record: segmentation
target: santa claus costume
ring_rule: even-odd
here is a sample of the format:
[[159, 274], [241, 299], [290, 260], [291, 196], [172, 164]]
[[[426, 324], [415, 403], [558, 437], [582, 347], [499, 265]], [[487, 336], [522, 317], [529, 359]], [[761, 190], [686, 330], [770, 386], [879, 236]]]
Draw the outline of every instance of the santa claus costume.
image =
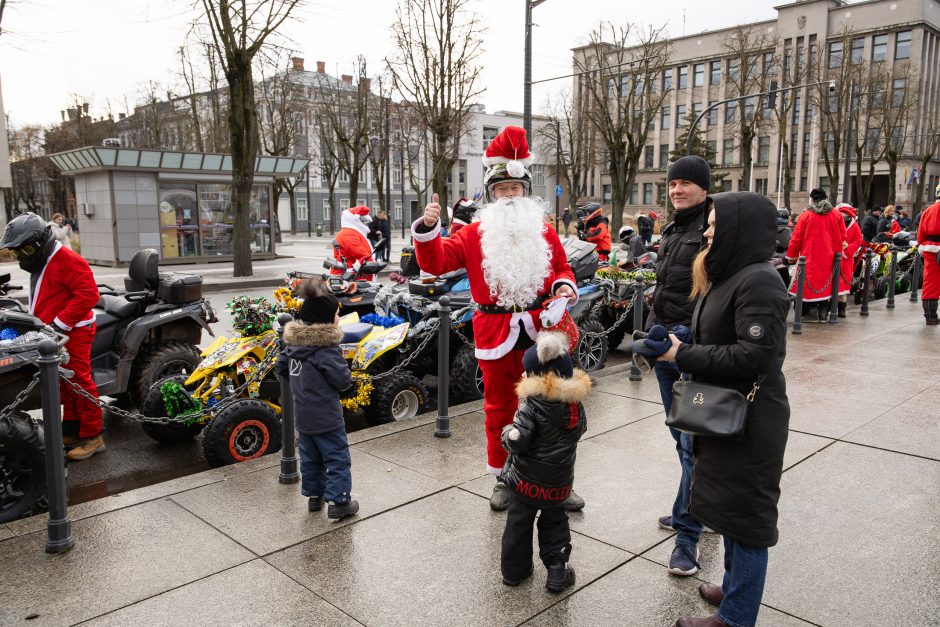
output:
[[[823, 190], [815, 189], [811, 192], [812, 204], [800, 214], [793, 231], [786, 255], [789, 260], [794, 261], [800, 256], [806, 257], [803, 299], [805, 303], [819, 303], [831, 299], [834, 255], [846, 247], [846, 228], [840, 212], [834, 211]], [[811, 317], [818, 313], [818, 320], [827, 319], [826, 309], [814, 311], [811, 307], [804, 310], [804, 317]], [[797, 281], [790, 286], [790, 292], [796, 294]], [[840, 293], [848, 294], [848, 289], [842, 290], [840, 285]]]
[[922, 296], [922, 303], [927, 326], [934, 326], [940, 324], [940, 317], [938, 317], [938, 301], [940, 301], [940, 183], [935, 190], [936, 202], [924, 210], [920, 216], [917, 234], [918, 249], [922, 257], [924, 278]]
[[[523, 129], [509, 126], [505, 128], [489, 145], [483, 160], [486, 169], [485, 184], [487, 205], [478, 212], [479, 221], [462, 227], [449, 238], [442, 238], [440, 221], [430, 228], [423, 217], [413, 223], [412, 232], [420, 268], [436, 275], [466, 267], [472, 297], [477, 306], [473, 319], [475, 353], [483, 373], [485, 424], [487, 443], [487, 471], [499, 476], [508, 456], [500, 441], [501, 430], [511, 422], [519, 405], [515, 387], [523, 373], [522, 359], [525, 349], [532, 345], [542, 326], [539, 314], [544, 301], [565, 285], [576, 295], [576, 283], [557, 233], [545, 227], [542, 207], [528, 196], [531, 192], [531, 176], [527, 169], [531, 156]], [[492, 188], [505, 182], [522, 183], [524, 196], [494, 199]], [[490, 504], [495, 511], [508, 507], [509, 492], [498, 479]], [[572, 509], [584, 507], [576, 494], [567, 508]]]
[[[368, 223], [371, 223], [370, 210], [367, 206], [358, 206], [343, 211], [341, 215], [341, 229], [335, 239], [338, 246], [334, 248], [334, 257], [338, 262], [344, 260], [348, 267], [353, 267], [356, 263], [361, 264], [367, 261], [372, 261], [373, 248], [367, 237], [369, 233]], [[373, 280], [373, 275], [362, 275], [362, 279], [369, 281]], [[333, 269], [331, 274], [342, 274], [341, 270]]]
[[846, 318], [846, 298], [851, 290], [855, 267], [858, 260], [863, 241], [862, 233], [857, 221], [857, 214], [855, 208], [846, 203], [841, 203], [835, 208], [843, 216], [843, 222], [846, 227], [845, 246], [841, 262], [840, 275], [840, 301], [838, 305], [838, 317]]

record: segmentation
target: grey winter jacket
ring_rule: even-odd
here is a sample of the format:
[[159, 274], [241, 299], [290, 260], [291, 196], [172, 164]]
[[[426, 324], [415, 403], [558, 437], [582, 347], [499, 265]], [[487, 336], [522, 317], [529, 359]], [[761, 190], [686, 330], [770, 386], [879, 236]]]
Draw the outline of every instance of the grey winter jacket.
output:
[[281, 377], [289, 374], [294, 405], [294, 413], [297, 430], [301, 433], [312, 435], [336, 430], [345, 427], [339, 393], [352, 386], [351, 372], [338, 347], [344, 334], [336, 324], [310, 324], [294, 321], [287, 324], [284, 331], [285, 348], [279, 356], [275, 367], [277, 375]]

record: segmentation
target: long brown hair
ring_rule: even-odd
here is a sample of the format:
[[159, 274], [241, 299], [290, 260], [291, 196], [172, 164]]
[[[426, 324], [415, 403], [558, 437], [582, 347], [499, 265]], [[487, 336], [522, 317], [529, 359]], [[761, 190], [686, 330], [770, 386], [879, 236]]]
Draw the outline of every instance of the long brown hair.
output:
[[691, 292], [689, 297], [690, 301], [702, 296], [706, 291], [709, 284], [709, 280], [705, 262], [710, 247], [708, 247], [698, 253], [692, 265], [692, 285]]

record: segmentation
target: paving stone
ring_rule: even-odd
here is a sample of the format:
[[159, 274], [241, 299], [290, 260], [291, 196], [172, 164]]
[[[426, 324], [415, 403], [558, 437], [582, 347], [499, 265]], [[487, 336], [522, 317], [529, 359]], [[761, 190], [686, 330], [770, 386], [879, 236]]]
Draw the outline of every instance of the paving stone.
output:
[[940, 385], [934, 385], [904, 402], [900, 407], [917, 411], [928, 411], [935, 412], [940, 404]]
[[434, 436], [434, 423], [357, 444], [354, 448], [423, 474], [450, 485], [455, 485], [486, 474], [486, 445], [484, 433], [484, 417], [481, 411], [454, 417], [451, 421], [452, 436], [448, 438], [438, 438]]
[[[514, 589], [502, 585], [499, 565], [500, 541], [506, 516], [491, 512], [484, 501], [459, 489], [451, 489], [267, 557], [267, 561], [357, 620], [367, 625], [516, 625], [558, 601], [559, 597], [544, 590], [545, 570], [536, 560], [534, 576]], [[630, 558], [629, 554], [573, 533], [572, 563], [577, 571], [577, 587], [584, 586]]]
[[583, 437], [584, 439], [593, 438], [600, 434], [650, 416], [663, 414], [662, 404], [625, 397], [601, 391], [593, 391], [584, 403], [588, 424], [588, 430]]
[[[528, 621], [525, 625], [550, 627], [571, 625], [586, 626], [633, 625], [672, 625], [679, 617], [691, 616], [706, 617], [716, 610], [702, 600], [697, 591], [700, 581], [694, 578], [670, 577], [665, 568], [642, 558], [636, 558], [591, 585], [569, 596], [545, 612]], [[781, 627], [807, 624], [802, 621], [762, 605], [757, 622], [763, 626]]]
[[789, 429], [830, 438], [840, 438], [892, 409], [893, 405], [857, 397], [856, 393], [847, 394], [842, 390], [836, 390], [824, 385], [819, 385], [819, 372], [811, 369], [816, 377], [815, 381], [803, 371], [797, 376], [790, 372], [785, 373], [787, 380], [787, 393], [790, 406], [790, 414]]
[[89, 622], [88, 625], [122, 627], [128, 625], [139, 625], [175, 627], [182, 624], [226, 627], [233, 624], [244, 625], [314, 625], [347, 626], [360, 624], [262, 560], [258, 559], [140, 602]]
[[833, 442], [832, 439], [790, 431], [788, 435], [787, 444], [784, 456], [784, 461], [783, 468], [786, 470], [821, 450]]
[[75, 547], [62, 555], [44, 554], [45, 534], [35, 533], [4, 541], [0, 555], [0, 592], [0, 624], [19, 623], [32, 614], [40, 615], [29, 624], [55, 625], [77, 623], [196, 580], [250, 560], [253, 556], [246, 550], [179, 506], [165, 499], [79, 521], [73, 524]]
[[645, 375], [642, 381], [636, 382], [629, 380], [629, 372], [625, 370], [617, 375], [597, 380], [593, 389], [599, 392], [604, 392], [630, 398], [661, 404], [661, 397], [657, 380], [653, 372]]
[[940, 524], [940, 466], [939, 462], [838, 442], [783, 475], [780, 511], [780, 543], [771, 552], [764, 603], [818, 624], [872, 624], [917, 625], [936, 624], [940, 615], [940, 562], [935, 558], [940, 552], [940, 536], [935, 532]]
[[352, 448], [353, 497], [361, 504], [358, 516], [344, 519], [338, 523], [328, 520], [325, 509], [317, 514], [307, 512], [307, 499], [300, 494], [300, 484], [285, 485], [278, 483], [278, 471], [258, 472], [174, 496], [173, 500], [259, 555], [263, 555], [331, 531], [338, 525], [349, 524], [445, 488], [445, 484]]
[[834, 399], [849, 400], [853, 403], [872, 403], [885, 404], [893, 406], [904, 402], [930, 387], [934, 383], [921, 377], [894, 377], [881, 372], [884, 367], [873, 364], [870, 371], [857, 366], [852, 370], [833, 371], [829, 386], [818, 366], [814, 367], [810, 364], [804, 364], [786, 372], [788, 395], [793, 394], [797, 396], [806, 392], [826, 392]]
[[889, 411], [844, 437], [844, 440], [900, 452], [927, 457], [940, 461], [940, 413], [935, 406], [930, 410], [899, 407]]
[[0, 540], [4, 540], [15, 536], [12, 530], [5, 524], [0, 524]]
[[[348, 434], [348, 442], [352, 445], [421, 426], [436, 423], [437, 412], [429, 412], [417, 416], [410, 420], [400, 421], [379, 425], [365, 429], [361, 429]], [[478, 411], [482, 411], [483, 400], [479, 400], [449, 407], [449, 414], [451, 418]]]

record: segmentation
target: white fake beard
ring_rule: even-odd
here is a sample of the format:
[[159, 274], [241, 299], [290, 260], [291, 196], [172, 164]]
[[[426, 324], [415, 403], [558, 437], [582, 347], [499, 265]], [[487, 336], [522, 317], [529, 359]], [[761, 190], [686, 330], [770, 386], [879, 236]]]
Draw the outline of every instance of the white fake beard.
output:
[[499, 307], [526, 306], [535, 300], [550, 272], [551, 264], [551, 250], [543, 235], [544, 224], [542, 207], [530, 198], [519, 197], [510, 199], [504, 198], [489, 204], [479, 211], [481, 243], [483, 255], [482, 268], [491, 296]]

